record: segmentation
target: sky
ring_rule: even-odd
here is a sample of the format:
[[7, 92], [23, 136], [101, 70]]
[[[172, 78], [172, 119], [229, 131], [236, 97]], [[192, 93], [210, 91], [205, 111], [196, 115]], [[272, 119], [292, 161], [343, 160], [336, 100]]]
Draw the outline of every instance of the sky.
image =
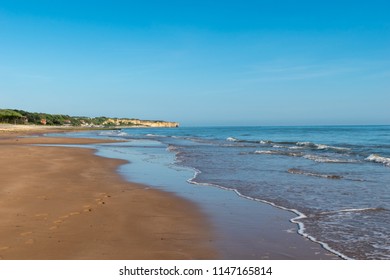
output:
[[390, 1], [350, 1], [336, 0], [319, 1], [279, 0], [235, 1], [225, 0], [169, 1], [145, 0], [141, 1], [97, 0], [37, 1], [0, 0], [0, 108], [22, 109], [27, 111], [89, 116], [129, 117], [180, 122], [183, 126], [202, 125], [321, 125], [356, 124], [390, 124]]

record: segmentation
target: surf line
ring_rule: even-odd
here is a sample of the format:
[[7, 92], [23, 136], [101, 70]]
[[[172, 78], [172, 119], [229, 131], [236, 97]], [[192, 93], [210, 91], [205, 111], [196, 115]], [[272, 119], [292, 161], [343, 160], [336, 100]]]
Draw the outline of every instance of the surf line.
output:
[[236, 189], [229, 188], [215, 184], [207, 183], [199, 183], [195, 181], [198, 175], [202, 173], [201, 171], [195, 168], [190, 168], [195, 171], [194, 176], [186, 181], [191, 184], [198, 185], [216, 187], [224, 190], [231, 191], [235, 192], [239, 197], [250, 200], [259, 202], [264, 203], [283, 210], [291, 212], [298, 216], [291, 219], [290, 218], [290, 222], [296, 224], [298, 227], [297, 233], [313, 242], [321, 245], [321, 247], [345, 260], [353, 260], [353, 259], [338, 251], [332, 248], [326, 243], [317, 239], [317, 238], [306, 233], [304, 224], [301, 220], [307, 218], [305, 214], [295, 209], [287, 208], [266, 200], [255, 198], [250, 197], [242, 194]]

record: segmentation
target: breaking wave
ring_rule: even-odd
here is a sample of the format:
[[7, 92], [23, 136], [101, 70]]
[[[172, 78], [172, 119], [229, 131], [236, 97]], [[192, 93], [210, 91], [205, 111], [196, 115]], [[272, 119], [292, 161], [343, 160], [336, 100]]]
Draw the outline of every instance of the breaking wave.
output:
[[305, 155], [302, 157], [316, 162], [323, 163], [355, 163], [359, 162], [359, 161], [351, 159], [331, 158], [326, 156], [321, 156], [309, 154]]
[[259, 151], [255, 151], [254, 154], [262, 154], [275, 155], [279, 155], [295, 157], [300, 157], [304, 154], [300, 153], [289, 152], [277, 150], [257, 150]]
[[313, 149], [322, 150], [330, 150], [343, 151], [347, 151], [351, 149], [349, 148], [339, 147], [322, 144], [318, 144], [310, 142], [296, 142], [296, 145], [299, 147], [308, 147]]
[[269, 145], [276, 148], [300, 149], [305, 149], [303, 148], [314, 150], [328, 150], [337, 152], [341, 153], [350, 151], [352, 149], [345, 147], [340, 147], [323, 144], [319, 144], [311, 142], [306, 142], [286, 141], [282, 141], [260, 140], [244, 140], [233, 137], [227, 137], [226, 141], [242, 143], [260, 144], [265, 145]]
[[291, 152], [280, 150], [258, 150], [254, 152], [254, 154], [271, 155], [277, 155], [293, 157], [300, 157], [321, 163], [355, 163], [359, 162], [359, 161], [351, 159], [339, 158], [334, 157], [334, 158], [327, 156], [322, 156], [310, 154], [305, 154], [301, 152]]
[[97, 135], [101, 136], [118, 137], [129, 136], [129, 134], [120, 130], [115, 130], [111, 131], [107, 131], [99, 132], [99, 134]]
[[390, 158], [380, 156], [376, 154], [372, 154], [365, 159], [365, 160], [377, 163], [380, 163], [390, 167]]

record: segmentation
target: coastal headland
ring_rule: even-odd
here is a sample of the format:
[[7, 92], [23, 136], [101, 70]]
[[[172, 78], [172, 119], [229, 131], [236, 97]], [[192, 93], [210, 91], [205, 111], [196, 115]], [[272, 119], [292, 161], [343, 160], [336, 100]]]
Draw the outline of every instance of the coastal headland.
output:
[[37, 130], [30, 127], [10, 126], [0, 126], [0, 175], [1, 179], [0, 194], [0, 259], [188, 259], [216, 259], [217, 254], [210, 244], [213, 236], [207, 221], [194, 204], [170, 194], [155, 190], [144, 185], [127, 182], [118, 175], [116, 170], [123, 161], [96, 156], [92, 149], [30, 145], [34, 144], [84, 144], [101, 142], [105, 140], [38, 137], [19, 137], [53, 131], [41, 128]]

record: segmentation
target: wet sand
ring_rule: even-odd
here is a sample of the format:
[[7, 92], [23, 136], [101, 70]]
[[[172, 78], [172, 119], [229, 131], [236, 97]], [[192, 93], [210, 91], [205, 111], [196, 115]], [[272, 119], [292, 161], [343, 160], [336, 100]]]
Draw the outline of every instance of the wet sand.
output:
[[116, 171], [119, 165], [125, 163], [120, 160], [102, 158], [95, 155], [93, 150], [87, 149], [27, 145], [31, 144], [81, 144], [101, 142], [103, 140], [58, 138], [16, 138], [25, 132], [3, 130], [0, 136], [0, 259], [144, 259], [214, 259], [218, 257], [211, 244], [213, 234], [206, 218], [200, 213], [195, 205], [185, 200], [140, 184], [129, 183], [119, 176]]

